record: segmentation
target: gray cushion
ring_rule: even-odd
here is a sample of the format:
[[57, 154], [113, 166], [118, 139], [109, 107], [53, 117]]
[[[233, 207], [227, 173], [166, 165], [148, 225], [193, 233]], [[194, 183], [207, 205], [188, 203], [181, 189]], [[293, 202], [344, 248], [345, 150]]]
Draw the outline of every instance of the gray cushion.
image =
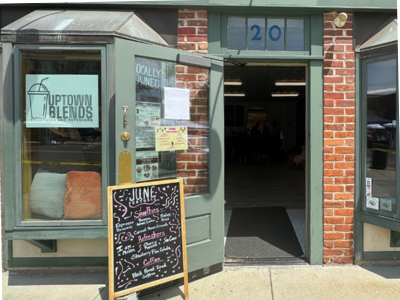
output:
[[55, 219], [62, 219], [64, 215], [64, 201], [66, 186], [66, 174], [53, 173], [47, 172], [39, 172], [35, 174], [31, 187], [30, 199], [31, 201], [31, 211], [35, 213], [41, 214], [50, 218]]

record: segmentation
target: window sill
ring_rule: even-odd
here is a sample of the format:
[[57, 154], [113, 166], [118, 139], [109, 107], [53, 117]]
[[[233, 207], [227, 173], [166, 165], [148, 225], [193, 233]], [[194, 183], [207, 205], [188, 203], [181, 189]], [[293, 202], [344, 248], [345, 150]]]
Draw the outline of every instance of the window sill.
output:
[[103, 225], [101, 226], [82, 226], [76, 227], [70, 226], [61, 228], [59, 227], [20, 227], [9, 231], [5, 231], [3, 236], [7, 240], [53, 240], [68, 239], [103, 239], [108, 238], [108, 231], [107, 226]]

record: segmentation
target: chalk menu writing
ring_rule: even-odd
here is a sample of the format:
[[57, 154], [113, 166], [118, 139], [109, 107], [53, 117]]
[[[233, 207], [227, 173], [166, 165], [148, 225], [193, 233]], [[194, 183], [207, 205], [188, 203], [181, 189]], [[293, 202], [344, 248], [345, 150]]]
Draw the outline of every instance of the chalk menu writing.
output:
[[111, 253], [110, 286], [113, 285], [113, 289], [116, 294], [121, 291], [131, 292], [152, 286], [158, 281], [166, 282], [168, 278], [176, 279], [184, 276], [186, 256], [186, 244], [185, 240], [182, 180], [176, 180], [162, 181], [116, 187], [109, 187], [109, 212], [112, 216], [109, 221], [112, 228], [109, 228], [109, 246]]

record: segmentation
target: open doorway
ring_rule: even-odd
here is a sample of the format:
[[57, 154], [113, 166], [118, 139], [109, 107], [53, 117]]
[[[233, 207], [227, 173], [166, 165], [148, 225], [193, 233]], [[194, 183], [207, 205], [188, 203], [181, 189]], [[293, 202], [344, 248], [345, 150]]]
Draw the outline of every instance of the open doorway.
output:
[[306, 103], [306, 65], [235, 63], [227, 63], [224, 68], [225, 146], [225, 263], [237, 264], [305, 263], [305, 187]]

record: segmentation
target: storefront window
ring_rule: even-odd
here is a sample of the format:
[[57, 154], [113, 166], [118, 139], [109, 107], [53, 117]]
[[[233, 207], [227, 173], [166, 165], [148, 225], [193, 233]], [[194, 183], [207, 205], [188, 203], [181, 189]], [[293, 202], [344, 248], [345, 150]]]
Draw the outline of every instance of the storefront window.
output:
[[397, 138], [398, 134], [397, 130], [398, 118], [397, 112], [398, 108], [397, 87], [397, 61], [396, 58], [372, 62], [366, 65], [367, 78], [366, 97], [366, 140], [366, 155], [365, 159], [366, 171], [366, 194], [365, 209], [370, 212], [393, 217], [397, 215], [396, 201], [397, 155]]
[[208, 70], [180, 65], [170, 62], [140, 57], [136, 57], [136, 181], [141, 181], [165, 178], [182, 177], [184, 181], [186, 195], [198, 195], [208, 193], [208, 173], [209, 169], [208, 162], [209, 149], [208, 96]]
[[44, 50], [23, 50], [22, 55], [22, 103], [22, 155], [23, 221], [46, 220], [93, 220], [102, 218], [101, 170], [102, 142], [101, 118], [100, 51]]

